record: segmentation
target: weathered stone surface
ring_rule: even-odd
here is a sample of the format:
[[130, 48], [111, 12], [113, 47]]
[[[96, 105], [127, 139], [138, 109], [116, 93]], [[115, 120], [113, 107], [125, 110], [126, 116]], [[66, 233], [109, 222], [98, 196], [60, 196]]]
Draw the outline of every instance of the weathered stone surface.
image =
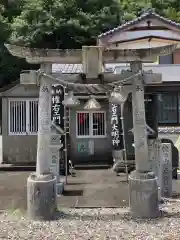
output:
[[129, 179], [129, 188], [130, 196], [129, 201], [130, 199], [130, 209], [133, 216], [135, 217], [154, 218], [159, 216], [158, 197], [158, 189], [157, 178], [153, 172], [145, 173], [140, 173], [136, 171], [132, 171], [130, 176]]
[[148, 170], [154, 172], [157, 177], [159, 178], [160, 161], [160, 156], [161, 140], [159, 139], [148, 139], [148, 156], [149, 154], [148, 162], [148, 166], [149, 164]]
[[34, 173], [29, 176], [27, 180], [27, 211], [29, 219], [34, 220], [53, 220], [56, 214], [57, 207], [56, 186], [56, 177], [51, 174], [44, 175], [38, 176]]
[[166, 197], [171, 197], [172, 195], [172, 151], [171, 144], [169, 143], [162, 143], [161, 146], [161, 157], [160, 168], [159, 179], [161, 190], [161, 196]]
[[[148, 171], [148, 148], [147, 139], [146, 122], [145, 115], [144, 94], [144, 87], [142, 75], [140, 76], [136, 76], [132, 82], [132, 96], [133, 116], [133, 123], [134, 135], [135, 153], [135, 157], [136, 169], [141, 172]], [[142, 63], [140, 62], [132, 62], [130, 66], [133, 73], [138, 73], [142, 68]]]
[[[51, 124], [51, 99], [52, 101], [51, 94], [52, 88], [51, 84], [48, 80], [43, 77], [40, 80], [39, 98], [38, 107], [38, 129], [37, 148], [37, 152], [36, 171], [37, 175], [45, 174], [50, 172], [49, 160], [50, 156], [50, 148], [48, 147], [50, 142]], [[52, 68], [51, 64], [41, 64], [41, 68], [44, 72], [51, 73]]]

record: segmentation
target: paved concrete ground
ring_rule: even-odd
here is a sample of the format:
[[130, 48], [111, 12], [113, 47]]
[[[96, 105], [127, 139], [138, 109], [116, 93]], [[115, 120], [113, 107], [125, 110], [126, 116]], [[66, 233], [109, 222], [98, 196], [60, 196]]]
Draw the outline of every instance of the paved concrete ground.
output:
[[[117, 176], [113, 173], [111, 169], [104, 170], [80, 170], [76, 171], [76, 177], [68, 176], [68, 185], [65, 186], [65, 191], [63, 196], [58, 197], [58, 201], [59, 207], [100, 207], [123, 207], [128, 206], [128, 185], [125, 180], [126, 180], [125, 175]], [[31, 172], [0, 172], [0, 210], [12, 210], [17, 209], [26, 210], [26, 180], [30, 173]], [[180, 181], [176, 181], [176, 191], [180, 193]]]
[[[125, 174], [121, 177], [117, 177], [110, 169], [104, 170], [80, 170], [76, 171], [76, 177], [68, 176], [68, 185], [65, 186], [65, 191], [63, 196], [58, 197], [59, 207], [111, 207], [128, 206], [128, 186], [125, 180]], [[0, 172], [0, 210], [11, 209], [26, 209], [26, 180], [30, 173], [31, 172], [9, 172]]]
[[0, 172], [0, 210], [12, 209], [16, 209], [18, 208], [22, 209], [26, 209], [26, 180], [29, 174], [28, 172]]
[[126, 180], [124, 173], [121, 177], [115, 175], [110, 168], [105, 170], [80, 170], [76, 171], [76, 177], [68, 177], [68, 184], [65, 188], [64, 196], [59, 197], [59, 205], [65, 207], [96, 207], [120, 207], [128, 205], [128, 185], [125, 180]]

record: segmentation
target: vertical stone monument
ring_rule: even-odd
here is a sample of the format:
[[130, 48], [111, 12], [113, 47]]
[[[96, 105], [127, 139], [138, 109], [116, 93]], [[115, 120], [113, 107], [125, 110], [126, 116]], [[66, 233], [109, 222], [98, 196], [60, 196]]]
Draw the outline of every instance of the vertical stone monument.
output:
[[160, 166], [160, 159], [161, 155], [160, 157], [161, 140], [159, 139], [148, 139], [148, 148], [149, 160], [148, 158], [149, 166], [149, 171], [153, 171], [158, 178], [159, 178]]
[[160, 154], [161, 144], [161, 140], [159, 139], [148, 139], [148, 146], [149, 160], [148, 158], [149, 166], [149, 171], [150, 171], [154, 172], [157, 178], [158, 188], [158, 198], [160, 202], [161, 200], [161, 190], [159, 178], [160, 178], [160, 158], [161, 158]]
[[[50, 150], [49, 146], [51, 133], [51, 93], [52, 89], [51, 84], [48, 80], [41, 76], [40, 81], [39, 99], [38, 114], [38, 131], [37, 154], [36, 172], [30, 175], [27, 180], [27, 210], [29, 218], [35, 220], [49, 220], [55, 218], [55, 213], [57, 209], [56, 192], [56, 186], [57, 176], [50, 171], [49, 163], [50, 155]], [[41, 64], [41, 70], [47, 73], [51, 73], [51, 64]]]
[[[134, 135], [135, 153], [135, 158], [136, 170], [132, 172], [129, 178], [130, 202], [130, 209], [133, 216], [138, 217], [144, 217], [153, 218], [159, 216], [158, 193], [158, 188], [157, 177], [154, 173], [150, 171], [148, 159], [149, 159], [148, 149], [147, 134], [145, 114], [144, 97], [144, 88], [143, 75], [141, 74], [134, 78], [132, 85], [132, 94], [133, 116]], [[133, 73], [142, 73], [142, 62], [131, 62], [131, 69]]]
[[62, 180], [62, 176], [60, 176], [60, 151], [63, 146], [63, 144], [61, 142], [61, 133], [58, 132], [57, 129], [52, 129], [51, 135], [51, 139], [49, 147], [50, 149], [50, 170], [55, 176], [56, 174], [57, 180], [56, 188], [57, 192], [57, 195], [61, 195], [64, 190], [64, 181]]
[[164, 197], [171, 197], [172, 195], [172, 153], [171, 144], [169, 143], [162, 143], [161, 146], [160, 166], [159, 177], [161, 192], [161, 196]]

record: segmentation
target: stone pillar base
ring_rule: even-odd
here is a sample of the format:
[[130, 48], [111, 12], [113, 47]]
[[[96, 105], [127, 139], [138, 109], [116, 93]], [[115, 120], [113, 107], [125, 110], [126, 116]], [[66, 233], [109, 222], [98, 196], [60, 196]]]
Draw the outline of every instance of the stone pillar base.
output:
[[159, 216], [160, 214], [158, 200], [158, 191], [157, 178], [153, 172], [143, 173], [141, 173], [137, 171], [132, 171], [129, 177], [129, 190], [130, 198], [129, 196], [130, 202], [130, 209], [131, 213], [134, 217], [151, 218], [155, 218]]
[[56, 183], [57, 185], [56, 177], [50, 173], [45, 175], [39, 176], [37, 177], [36, 173], [33, 173], [28, 177], [27, 182], [27, 211], [29, 219], [34, 220], [52, 220], [55, 218], [57, 209], [57, 204]]

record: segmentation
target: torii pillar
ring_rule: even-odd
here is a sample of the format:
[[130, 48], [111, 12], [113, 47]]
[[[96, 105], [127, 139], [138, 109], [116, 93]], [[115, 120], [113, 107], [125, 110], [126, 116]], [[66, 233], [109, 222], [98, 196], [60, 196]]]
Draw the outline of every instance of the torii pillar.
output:
[[[56, 177], [50, 171], [49, 165], [50, 155], [50, 150], [49, 146], [50, 142], [51, 120], [51, 94], [52, 88], [51, 90], [52, 83], [46, 79], [42, 77], [40, 80], [39, 98], [38, 111], [38, 128], [37, 149], [36, 172], [28, 177], [27, 182], [27, 205], [28, 217], [33, 220], [37, 219], [42, 220], [52, 220], [55, 216], [57, 208], [57, 202], [56, 185], [57, 181]], [[41, 64], [41, 70], [47, 73], [52, 73], [52, 64]]]
[[31, 174], [30, 175], [27, 180], [27, 207], [28, 217], [32, 220], [52, 220], [55, 218], [57, 209], [57, 199], [56, 188], [57, 180], [55, 175], [50, 172], [50, 150], [49, 146], [50, 142], [51, 120], [52, 83], [61, 84], [53, 77], [49, 78], [45, 75], [51, 76], [52, 70], [52, 63], [79, 63], [83, 60], [83, 72], [86, 73], [86, 78], [96, 78], [101, 71], [102, 67], [102, 52], [96, 47], [90, 47], [84, 46], [82, 50], [66, 50], [67, 52], [51, 49], [31, 49], [10, 45], [6, 45], [10, 53], [15, 56], [26, 59], [28, 63], [41, 64], [39, 78], [37, 80], [37, 74], [29, 75], [33, 78], [25, 84], [40, 84], [39, 94], [38, 115], [37, 158], [36, 161], [36, 172]]
[[[37, 74], [31, 75], [32, 79], [26, 84], [39, 84], [40, 88], [39, 89], [38, 117], [37, 151], [36, 172], [31, 174], [30, 175], [27, 180], [27, 211], [29, 219], [34, 220], [52, 220], [55, 218], [57, 209], [56, 177], [50, 170], [50, 150], [49, 146], [50, 142], [51, 120], [51, 106], [52, 82], [47, 79], [43, 76], [39, 75], [37, 80]], [[40, 64], [40, 68], [41, 72], [48, 74], [52, 74], [52, 59], [47, 59], [47, 56], [37, 49], [32, 53], [31, 49], [15, 46], [8, 48], [6, 44], [6, 46], [11, 54], [18, 57], [27, 59], [25, 60], [32, 64]]]
[[[151, 218], [158, 217], [160, 213], [159, 208], [158, 197], [158, 193], [157, 176], [155, 176], [155, 173], [149, 171], [148, 157], [148, 145], [147, 138], [146, 119], [145, 115], [144, 92], [144, 87], [143, 74], [139, 74], [141, 75], [136, 76], [132, 82], [132, 96], [133, 118], [134, 137], [135, 151], [135, 163], [136, 167], [135, 171], [131, 172], [129, 179], [129, 199], [131, 212], [133, 216], [138, 217], [142, 217]], [[130, 67], [131, 65], [131, 71], [135, 74], [138, 72], [142, 72], [142, 62], [131, 62]]]

